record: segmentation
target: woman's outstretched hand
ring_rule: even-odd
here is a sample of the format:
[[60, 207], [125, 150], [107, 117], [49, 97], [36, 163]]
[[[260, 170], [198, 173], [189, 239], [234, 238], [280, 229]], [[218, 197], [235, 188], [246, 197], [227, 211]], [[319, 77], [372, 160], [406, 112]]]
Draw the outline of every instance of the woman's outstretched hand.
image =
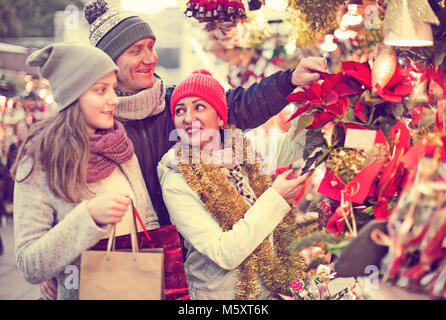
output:
[[287, 179], [292, 173], [293, 169], [288, 170], [277, 176], [272, 185], [272, 186], [285, 200], [289, 200], [293, 199], [297, 197], [301, 189], [303, 184], [309, 176], [310, 172], [308, 172], [301, 176], [300, 175], [302, 168], [297, 172], [297, 178]]

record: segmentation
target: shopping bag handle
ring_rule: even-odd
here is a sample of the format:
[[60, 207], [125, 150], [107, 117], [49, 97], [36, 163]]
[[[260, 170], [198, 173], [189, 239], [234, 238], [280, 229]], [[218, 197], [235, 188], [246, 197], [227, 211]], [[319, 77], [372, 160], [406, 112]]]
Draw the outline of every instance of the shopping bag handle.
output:
[[[144, 233], [149, 242], [151, 239], [145, 226], [131, 198], [129, 198], [131, 202], [133, 214], [132, 225], [130, 234], [131, 238], [131, 243], [132, 251], [134, 255], [134, 259], [136, 260], [136, 252], [139, 251], [138, 248], [137, 231], [135, 217], [136, 217], [143, 230]], [[108, 241], [107, 245], [106, 260], [109, 260], [110, 256], [109, 254], [114, 247], [116, 230], [116, 224], [113, 224], [111, 232]]]
[[115, 237], [116, 228], [116, 224], [112, 224], [112, 228], [110, 233], [107, 245], [106, 258], [107, 262], [110, 258], [110, 252], [112, 251], [112, 247], [114, 247]]
[[[139, 250], [138, 247], [135, 224], [134, 218], [133, 221], [130, 235], [131, 237], [131, 246], [133, 255], [133, 259], [136, 261], [136, 254]], [[110, 259], [110, 253], [114, 247], [116, 228], [116, 224], [113, 224], [112, 227], [108, 241], [107, 246], [106, 256], [106, 260], [109, 261]]]
[[133, 203], [133, 201], [131, 201], [134, 215], [137, 219], [142, 228], [145, 235], [148, 241], [152, 240], [151, 239], [145, 226], [136, 208]]

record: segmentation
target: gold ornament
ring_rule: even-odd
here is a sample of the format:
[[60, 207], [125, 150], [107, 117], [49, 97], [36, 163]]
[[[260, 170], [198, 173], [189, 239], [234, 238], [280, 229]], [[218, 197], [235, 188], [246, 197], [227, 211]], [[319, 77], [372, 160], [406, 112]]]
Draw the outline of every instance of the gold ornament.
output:
[[[240, 267], [240, 276], [237, 285], [235, 299], [250, 300], [257, 298], [260, 290], [258, 275], [269, 292], [284, 294], [288, 293], [288, 286], [294, 279], [306, 277], [306, 267], [303, 257], [299, 254], [292, 254], [286, 248], [295, 237], [286, 238], [284, 231], [296, 224], [296, 208], [290, 200], [291, 210], [274, 230], [273, 235], [274, 249], [268, 237], [243, 261]], [[179, 160], [179, 168], [189, 186], [198, 194], [205, 207], [219, 223], [224, 231], [230, 230], [244, 215], [250, 206], [231, 184], [218, 165], [205, 163], [191, 164], [193, 152], [189, 152], [187, 161], [180, 161], [183, 156], [180, 149], [177, 153]], [[272, 176], [260, 174], [262, 167], [257, 154], [254, 165], [248, 162], [248, 142], [243, 135], [241, 140], [234, 138], [232, 146], [235, 155], [235, 141], [243, 141], [243, 166], [249, 177], [250, 185], [258, 198], [272, 185]], [[244, 134], [233, 126], [228, 126], [228, 129], [235, 130], [237, 137]]]
[[382, 88], [384, 88], [390, 80], [394, 74], [396, 69], [396, 53], [392, 46], [388, 46], [379, 54], [375, 61], [373, 65], [372, 72], [372, 92], [376, 92], [375, 84], [377, 84]]
[[426, 91], [427, 89], [427, 80], [425, 80], [414, 86], [412, 93], [408, 96], [406, 105], [409, 111], [411, 111], [415, 106], [419, 104], [426, 103], [429, 101], [429, 98]]

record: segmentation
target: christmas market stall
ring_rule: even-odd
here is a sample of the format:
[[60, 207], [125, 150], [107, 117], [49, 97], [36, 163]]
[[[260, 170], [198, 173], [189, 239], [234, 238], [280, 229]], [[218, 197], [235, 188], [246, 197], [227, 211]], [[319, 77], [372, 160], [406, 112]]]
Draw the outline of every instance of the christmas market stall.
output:
[[[284, 122], [297, 121], [296, 135], [305, 130], [304, 170], [313, 172], [295, 203], [300, 212], [294, 224], [288, 224], [279, 236], [287, 243], [289, 252], [298, 252], [305, 258], [306, 275], [295, 279], [281, 295], [283, 299], [433, 299], [446, 299], [446, 93], [445, 63], [446, 45], [446, 10], [444, 1], [432, 0], [323, 0], [319, 1], [303, 0], [275, 1], [282, 3], [280, 8], [271, 6], [271, 1], [188, 0], [184, 13], [209, 35], [209, 50], [228, 64], [228, 81], [232, 86], [247, 85], [264, 77], [272, 66], [277, 69], [294, 68], [305, 56], [318, 55], [326, 58], [329, 72], [320, 74], [320, 80], [299, 88], [286, 98], [294, 108]], [[278, 168], [277, 174], [289, 168]]]

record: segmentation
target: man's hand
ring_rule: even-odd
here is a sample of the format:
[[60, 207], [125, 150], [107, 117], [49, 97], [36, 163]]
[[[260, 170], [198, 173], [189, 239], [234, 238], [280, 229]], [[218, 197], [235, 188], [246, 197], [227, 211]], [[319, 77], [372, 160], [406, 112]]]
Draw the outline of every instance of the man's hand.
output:
[[315, 71], [323, 72], [327, 72], [327, 63], [325, 59], [321, 57], [308, 57], [301, 60], [299, 64], [294, 71], [292, 75], [292, 79], [291, 80], [294, 85], [299, 86], [303, 86], [308, 85], [315, 81], [319, 80], [320, 76]]

